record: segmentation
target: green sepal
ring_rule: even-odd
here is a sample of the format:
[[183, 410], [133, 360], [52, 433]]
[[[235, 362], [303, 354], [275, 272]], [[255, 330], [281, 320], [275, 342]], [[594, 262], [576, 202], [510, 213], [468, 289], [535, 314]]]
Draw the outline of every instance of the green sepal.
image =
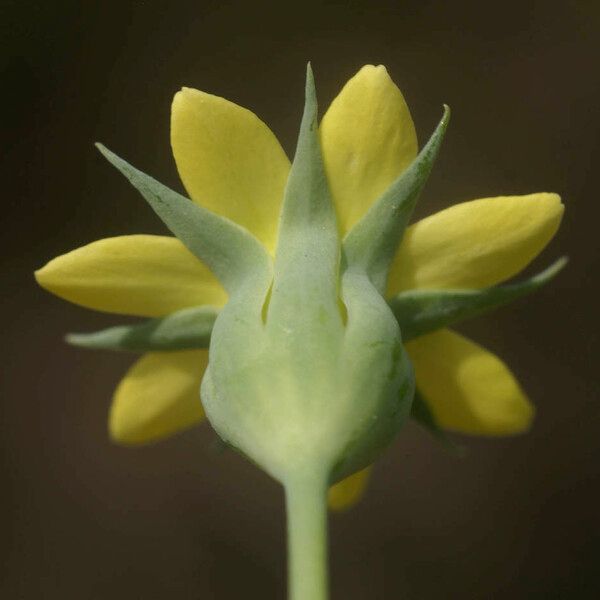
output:
[[272, 261], [263, 245], [247, 230], [229, 220], [198, 205], [135, 168], [100, 144], [96, 144], [97, 148], [110, 163], [119, 170], [142, 195], [165, 224], [180, 241], [196, 256], [203, 261], [219, 280], [230, 296], [249, 284], [253, 285], [258, 280], [265, 281], [271, 278]]
[[[266, 316], [267, 327], [282, 331], [285, 338], [285, 343], [297, 346], [298, 360], [302, 360], [302, 355], [312, 351], [305, 344], [316, 344], [312, 352], [318, 351], [329, 338], [325, 332], [326, 328], [334, 335], [340, 332], [343, 327], [338, 297], [340, 242], [335, 211], [331, 198], [324, 168], [318, 132], [318, 110], [315, 86], [312, 70], [309, 63], [306, 71], [305, 104], [295, 154], [286, 188], [280, 217], [272, 291]], [[321, 326], [317, 328], [308, 325], [317, 320]], [[318, 335], [318, 340], [307, 340], [314, 333]]]
[[385, 291], [389, 270], [409, 220], [419, 196], [428, 178], [441, 146], [450, 116], [450, 109], [445, 104], [443, 117], [428, 142], [413, 162], [389, 187], [347, 234], [343, 243], [344, 256], [349, 268], [365, 271], [376, 288], [382, 295]]
[[[535, 291], [553, 279], [568, 261], [564, 256], [542, 272], [522, 282], [478, 290], [412, 290], [402, 293], [390, 300], [389, 304], [399, 323], [405, 342], [436, 330], [485, 313]], [[212, 327], [220, 309], [215, 307], [201, 306], [181, 310], [161, 318], [151, 319], [139, 324], [117, 326], [90, 333], [70, 333], [65, 338], [70, 345], [92, 349], [101, 349], [138, 352], [195, 349], [208, 348]]]
[[181, 310], [162, 318], [151, 319], [139, 324], [117, 326], [91, 333], [72, 333], [67, 335], [65, 339], [71, 345], [92, 349], [101, 349], [138, 352], [163, 351], [208, 348], [213, 325], [219, 311], [217, 307], [201, 306]]
[[336, 482], [374, 462], [378, 456], [392, 441], [408, 417], [415, 388], [414, 371], [401, 338], [401, 333], [396, 320], [387, 303], [364, 272], [348, 270], [343, 273], [341, 285], [341, 298], [347, 312], [344, 347], [340, 362], [343, 373], [341, 388], [351, 390], [356, 402], [355, 411], [359, 418], [361, 435], [351, 437], [342, 455], [333, 470], [332, 482]]
[[411, 339], [480, 315], [535, 291], [550, 281], [565, 265], [567, 260], [564, 256], [542, 272], [522, 282], [501, 286], [491, 287], [479, 290], [409, 290], [401, 293], [389, 300], [389, 304], [397, 319], [405, 342]]
[[417, 389], [414, 394], [413, 403], [412, 402], [410, 417], [451, 452], [459, 456], [464, 456], [466, 452], [463, 446], [459, 445], [450, 438], [444, 429], [439, 426], [427, 404]]
[[362, 268], [341, 268], [341, 241], [323, 167], [317, 124], [317, 108], [312, 73], [308, 67], [303, 120], [282, 209], [271, 293], [232, 297], [216, 318], [210, 345], [210, 361], [202, 382], [201, 391], [205, 413], [219, 436], [288, 487], [308, 473], [332, 483], [368, 465], [389, 444], [409, 414], [415, 379], [394, 314]]

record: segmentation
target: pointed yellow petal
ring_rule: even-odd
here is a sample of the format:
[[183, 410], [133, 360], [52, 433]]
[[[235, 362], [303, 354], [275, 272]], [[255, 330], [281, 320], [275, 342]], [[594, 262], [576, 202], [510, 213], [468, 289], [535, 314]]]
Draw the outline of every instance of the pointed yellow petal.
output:
[[192, 350], [186, 351], [151, 353], [146, 354], [131, 367], [115, 391], [109, 419], [109, 429], [111, 437], [115, 442], [126, 445], [149, 443], [166, 437], [196, 424], [205, 418], [200, 399], [200, 383], [208, 362], [208, 350]]
[[323, 118], [320, 128], [323, 155], [327, 176], [343, 234], [347, 232], [369, 207], [413, 160], [417, 153], [417, 141], [414, 125], [406, 103], [400, 91], [390, 78], [384, 66], [367, 65], [348, 81]]
[[328, 503], [331, 510], [344, 510], [349, 508], [358, 502], [364, 493], [368, 482], [371, 466], [350, 476], [335, 484], [329, 489], [328, 496]]
[[225, 216], [250, 230], [271, 250], [275, 247], [279, 211], [290, 167], [289, 160], [271, 130], [253, 113], [225, 99], [190, 88], [184, 88], [173, 97], [171, 125], [171, 143], [179, 174], [192, 200], [216, 213]]
[[518, 273], [546, 246], [558, 229], [564, 208], [558, 195], [549, 193], [538, 193], [522, 196], [508, 196], [480, 199], [455, 205], [422, 220], [408, 228], [391, 268], [388, 284], [388, 293], [392, 295], [406, 289], [417, 288], [479, 288], [496, 284]]
[[92, 309], [114, 313], [151, 317], [162, 316], [183, 308], [204, 304], [220, 306], [226, 302], [226, 293], [212, 273], [175, 238], [149, 235], [132, 235], [99, 240], [54, 259], [34, 274], [38, 283], [47, 290], [66, 300]]
[[529, 428], [535, 411], [507, 366], [498, 357], [471, 341], [449, 330], [445, 329], [421, 337], [407, 343], [406, 347], [415, 369], [417, 387], [431, 410], [438, 425], [446, 429], [464, 433], [493, 436], [508, 435], [524, 432]]

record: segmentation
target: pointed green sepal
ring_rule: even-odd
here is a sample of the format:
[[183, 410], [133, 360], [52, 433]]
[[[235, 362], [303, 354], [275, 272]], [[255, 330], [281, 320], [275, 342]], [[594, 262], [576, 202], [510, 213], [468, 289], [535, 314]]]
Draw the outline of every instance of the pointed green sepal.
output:
[[96, 144], [97, 148], [110, 163], [119, 170], [142, 195], [165, 224], [191, 252], [204, 262], [231, 295], [237, 291], [251, 279], [269, 279], [271, 271], [271, 259], [262, 244], [241, 226], [198, 205], [135, 168], [102, 145]]
[[209, 344], [213, 325], [219, 311], [216, 307], [200, 306], [181, 310], [162, 318], [151, 319], [139, 324], [117, 326], [91, 333], [72, 333], [67, 335], [65, 339], [71, 345], [92, 349], [100, 349], [137, 352], [162, 351], [207, 348]]
[[[282, 328], [296, 327], [301, 322], [300, 315], [307, 319], [326, 318], [333, 325], [342, 326], [338, 302], [338, 280], [340, 245], [336, 217], [324, 169], [318, 132], [316, 90], [312, 71], [309, 63], [306, 74], [305, 103], [295, 155], [285, 192], [280, 220], [274, 270], [273, 286], [267, 318], [267, 324], [275, 323]], [[297, 338], [299, 344], [305, 342]]]
[[542, 272], [522, 282], [476, 290], [411, 290], [401, 293], [388, 302], [398, 321], [404, 342], [438, 329], [456, 324], [461, 321], [483, 314], [537, 290], [554, 278], [568, 261], [564, 256]]
[[240, 298], [231, 299], [216, 319], [211, 338], [209, 365], [203, 378], [201, 392], [206, 415], [220, 437], [246, 455], [291, 490], [307, 473], [319, 478], [324, 494], [328, 485], [372, 463], [381, 451], [390, 443], [409, 414], [414, 386], [414, 372], [402, 343], [398, 323], [384, 297], [375, 288], [363, 269], [341, 269], [341, 239], [324, 169], [317, 124], [317, 104], [311, 69], [307, 68], [305, 107], [296, 151], [283, 202], [270, 299], [263, 296], [266, 306], [259, 314]]
[[441, 146], [450, 116], [450, 108], [444, 105], [444, 115], [428, 142], [408, 169], [399, 176], [348, 233], [343, 243], [344, 256], [349, 268], [358, 269], [365, 271], [379, 292], [383, 294], [385, 290], [389, 269], [419, 196], [428, 178]]

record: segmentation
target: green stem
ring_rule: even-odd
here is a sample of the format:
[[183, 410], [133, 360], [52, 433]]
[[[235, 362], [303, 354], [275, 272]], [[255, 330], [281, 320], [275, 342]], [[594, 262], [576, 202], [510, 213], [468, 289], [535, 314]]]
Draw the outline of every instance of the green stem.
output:
[[315, 473], [304, 474], [294, 478], [285, 485], [288, 528], [288, 600], [327, 600], [328, 596], [327, 531], [327, 478]]

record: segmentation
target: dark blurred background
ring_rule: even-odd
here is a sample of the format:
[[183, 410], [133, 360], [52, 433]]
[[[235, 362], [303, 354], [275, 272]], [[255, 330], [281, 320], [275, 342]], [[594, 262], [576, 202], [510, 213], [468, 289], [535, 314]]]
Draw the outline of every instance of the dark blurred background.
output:
[[545, 291], [460, 328], [509, 362], [538, 408], [538, 418], [530, 435], [504, 440], [461, 439], [469, 451], [463, 460], [448, 453], [411, 424], [377, 465], [368, 495], [355, 510], [331, 518], [333, 599], [541, 599], [598, 597], [600, 413], [598, 402], [598, 221], [600, 3], [591, 0], [476, 2], [258, 2], [254, 1], [1, 1], [3, 113], [6, 125], [2, 156], [1, 313], [2, 322], [1, 431], [0, 596], [7, 599], [283, 599], [285, 592], [284, 500], [279, 486], [235, 453], [214, 451], [214, 435], [206, 425], [149, 448], [125, 449], [110, 445], [105, 426], [112, 391], [132, 356], [74, 350], [61, 342], [64, 332], [96, 329], [120, 321], [58, 301], [35, 286], [31, 272], [58, 254], [105, 236], [165, 231], [146, 204], [92, 148], [97, 139], [165, 183], [181, 189], [168, 146], [170, 98], [183, 84], [221, 95], [257, 112], [273, 129], [291, 155], [301, 112], [305, 61], [313, 62], [323, 109], [347, 79], [364, 63], [383, 63], [406, 95], [422, 141], [432, 130], [446, 101], [454, 112], [445, 147], [419, 207], [420, 216], [469, 198], [551, 190], [562, 194], [567, 208], [560, 233], [531, 269], [540, 269], [562, 254], [570, 255], [570, 266]]

